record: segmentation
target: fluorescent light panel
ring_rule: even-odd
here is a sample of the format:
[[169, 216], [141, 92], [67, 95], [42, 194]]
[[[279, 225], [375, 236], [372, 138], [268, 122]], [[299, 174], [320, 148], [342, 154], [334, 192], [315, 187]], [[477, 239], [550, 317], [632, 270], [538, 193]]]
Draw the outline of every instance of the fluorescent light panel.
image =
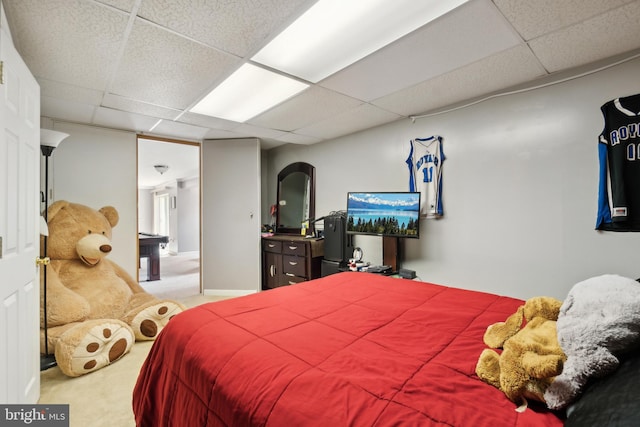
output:
[[[300, 78], [315, 83], [355, 62], [454, 9], [469, 0], [320, 0], [292, 24], [253, 57], [252, 61]], [[192, 112], [239, 122], [244, 122], [306, 89], [309, 85], [248, 63], [241, 67], [192, 108]]]
[[192, 112], [239, 122], [244, 122], [306, 89], [309, 85], [251, 64], [246, 63], [218, 86], [190, 110]]
[[315, 83], [344, 68], [454, 9], [469, 0], [320, 0], [254, 56], [252, 60], [270, 67]]

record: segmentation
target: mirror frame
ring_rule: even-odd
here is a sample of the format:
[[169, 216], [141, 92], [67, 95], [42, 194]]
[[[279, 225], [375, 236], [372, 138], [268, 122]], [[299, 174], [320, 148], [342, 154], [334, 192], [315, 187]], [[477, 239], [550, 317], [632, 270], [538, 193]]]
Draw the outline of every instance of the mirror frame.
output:
[[[296, 162], [288, 165], [279, 172], [277, 178], [277, 195], [276, 234], [301, 234], [301, 227], [294, 228], [292, 227], [280, 227], [280, 194], [282, 181], [289, 175], [296, 172], [301, 172], [307, 175], [310, 181], [309, 184], [309, 219], [315, 219], [315, 167], [305, 162]], [[309, 227], [307, 233], [313, 235], [314, 229], [314, 223], [310, 221]]]

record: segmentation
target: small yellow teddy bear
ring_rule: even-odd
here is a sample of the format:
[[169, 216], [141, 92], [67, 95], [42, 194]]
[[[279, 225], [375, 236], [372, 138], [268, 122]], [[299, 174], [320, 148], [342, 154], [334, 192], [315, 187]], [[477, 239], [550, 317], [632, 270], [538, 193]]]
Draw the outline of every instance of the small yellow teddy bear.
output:
[[[562, 301], [549, 297], [535, 297], [530, 299], [504, 322], [499, 322], [488, 327], [484, 336], [484, 343], [492, 349], [483, 349], [476, 367], [476, 374], [484, 381], [502, 390], [509, 399], [520, 406], [519, 410], [525, 410], [528, 399], [544, 402], [544, 393], [555, 377], [561, 373], [566, 357], [558, 343], [556, 327], [556, 322]], [[494, 350], [502, 348], [501, 354]], [[527, 321], [523, 328], [523, 320]]]

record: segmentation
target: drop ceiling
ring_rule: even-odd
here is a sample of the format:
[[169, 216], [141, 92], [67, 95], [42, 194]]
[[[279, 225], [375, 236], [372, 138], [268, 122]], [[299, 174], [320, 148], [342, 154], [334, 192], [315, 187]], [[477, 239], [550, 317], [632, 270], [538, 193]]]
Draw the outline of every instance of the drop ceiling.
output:
[[316, 2], [309, 0], [2, 0], [15, 46], [41, 86], [41, 115], [50, 119], [133, 131], [149, 135], [197, 141], [205, 139], [260, 137], [264, 150], [283, 144], [312, 144], [394, 121], [439, 110], [557, 74], [568, 75], [584, 66], [640, 54], [640, 0], [471, 0], [451, 12], [313, 85], [303, 92], [242, 124], [188, 112], [195, 104]]

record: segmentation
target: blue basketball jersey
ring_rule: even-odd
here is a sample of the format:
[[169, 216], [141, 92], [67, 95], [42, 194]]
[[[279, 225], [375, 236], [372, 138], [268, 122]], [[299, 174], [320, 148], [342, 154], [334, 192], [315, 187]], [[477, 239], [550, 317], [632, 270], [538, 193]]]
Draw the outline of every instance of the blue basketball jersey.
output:
[[409, 191], [421, 193], [421, 216], [430, 218], [443, 216], [442, 197], [442, 165], [445, 159], [442, 148], [442, 138], [439, 136], [432, 136], [427, 138], [416, 138], [410, 141], [410, 149], [408, 157], [406, 161], [409, 171]]

